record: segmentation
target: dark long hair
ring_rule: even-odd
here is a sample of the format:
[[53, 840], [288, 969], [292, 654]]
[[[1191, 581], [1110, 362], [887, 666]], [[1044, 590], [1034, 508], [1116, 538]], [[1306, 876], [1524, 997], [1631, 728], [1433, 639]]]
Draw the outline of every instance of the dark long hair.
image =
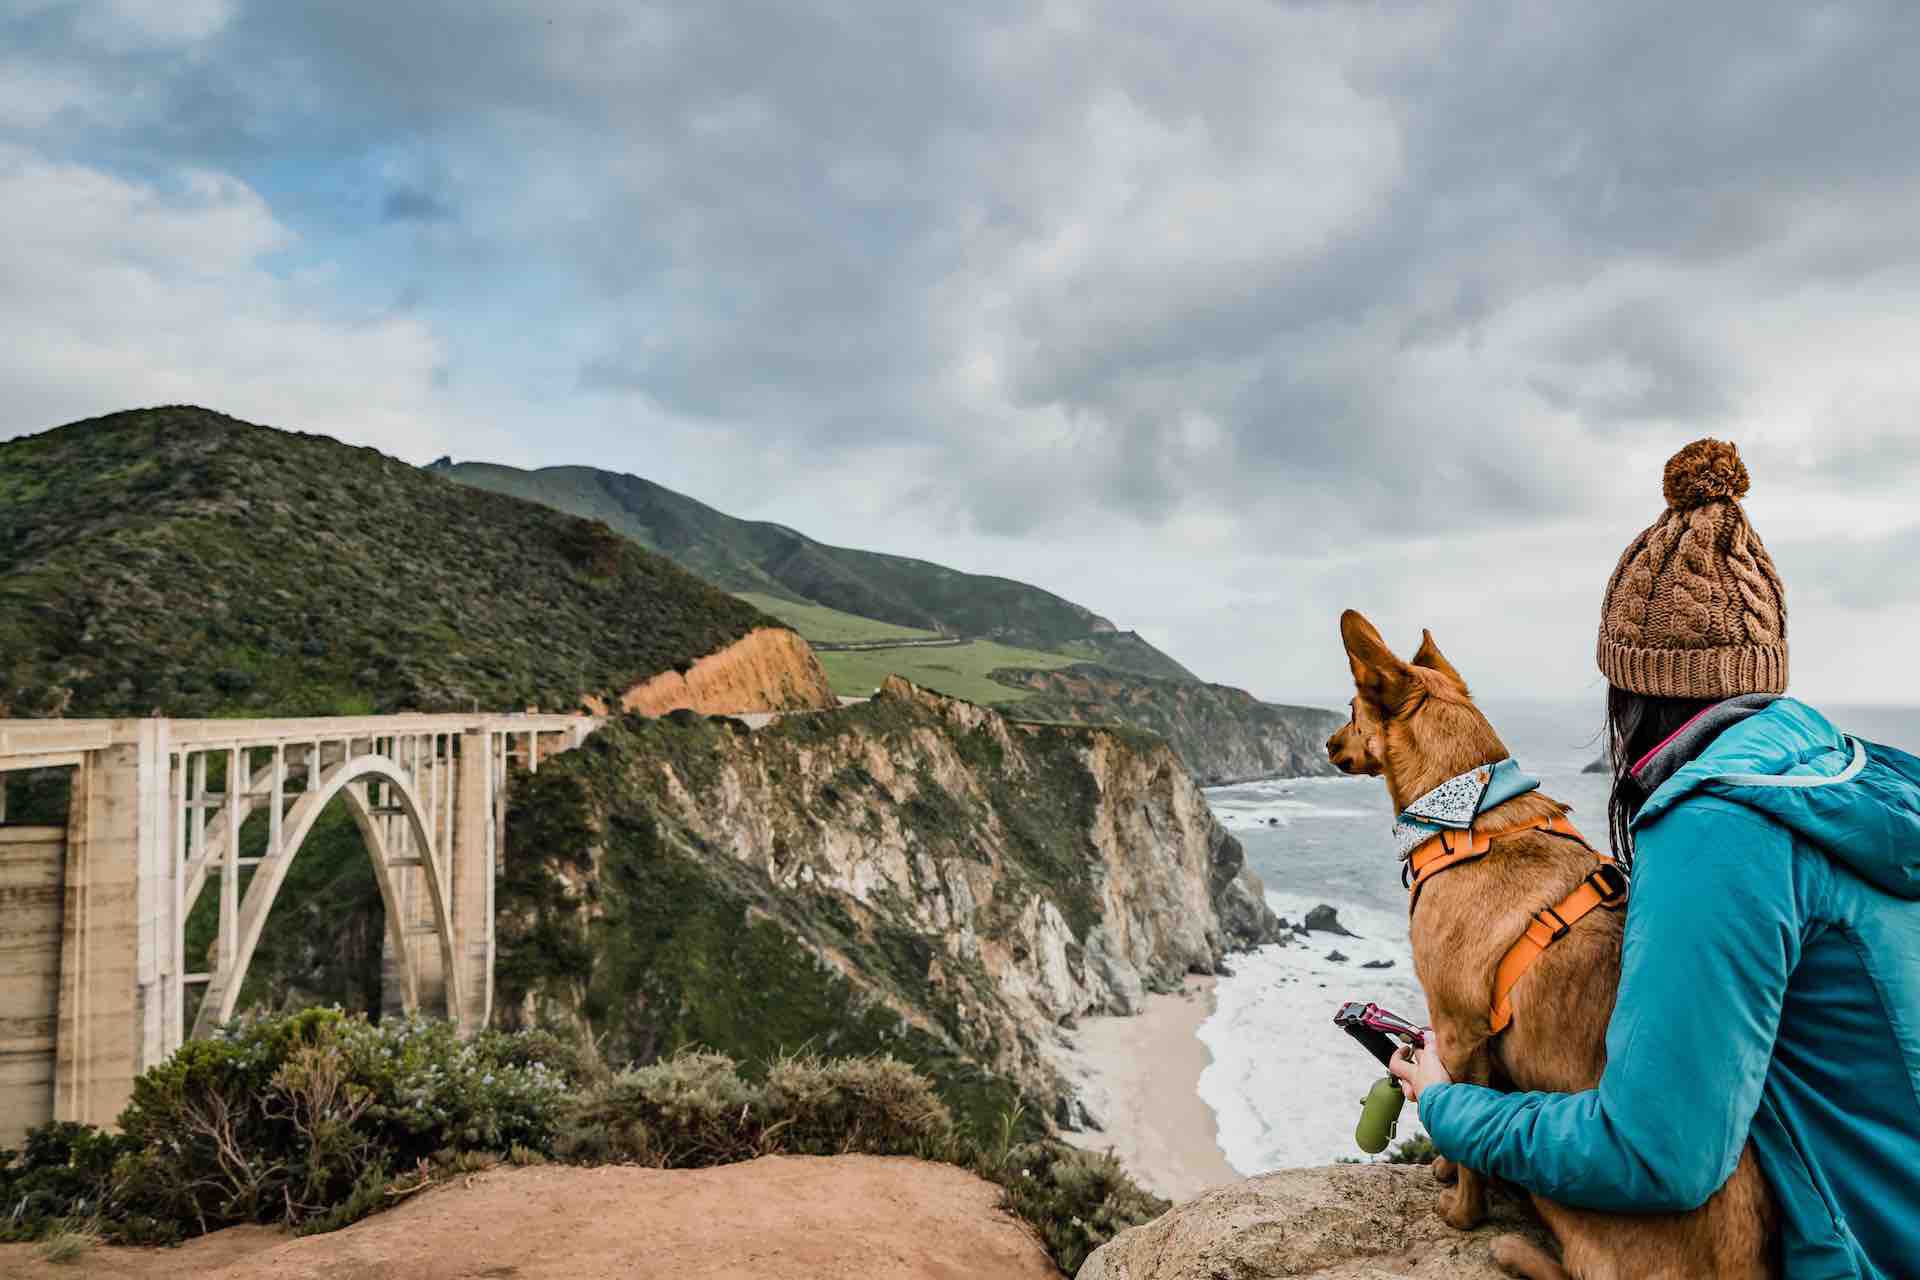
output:
[[1634, 853], [1631, 823], [1651, 794], [1631, 773], [1633, 765], [1716, 700], [1653, 697], [1609, 685], [1605, 733], [1612, 783], [1608, 812], [1610, 844], [1616, 856], [1630, 871]]

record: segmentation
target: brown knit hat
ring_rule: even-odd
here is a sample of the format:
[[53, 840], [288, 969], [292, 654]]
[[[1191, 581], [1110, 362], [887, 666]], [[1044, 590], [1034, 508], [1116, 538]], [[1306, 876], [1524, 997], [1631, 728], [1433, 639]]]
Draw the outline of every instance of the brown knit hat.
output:
[[1733, 444], [1709, 438], [1689, 444], [1666, 463], [1663, 489], [1669, 508], [1628, 546], [1610, 580], [1603, 603], [1597, 655], [1600, 670], [1614, 686], [1645, 695], [1718, 699], [1746, 693], [1782, 693], [1788, 685], [1785, 595], [1778, 572], [1738, 502], [1749, 490], [1749, 476]]

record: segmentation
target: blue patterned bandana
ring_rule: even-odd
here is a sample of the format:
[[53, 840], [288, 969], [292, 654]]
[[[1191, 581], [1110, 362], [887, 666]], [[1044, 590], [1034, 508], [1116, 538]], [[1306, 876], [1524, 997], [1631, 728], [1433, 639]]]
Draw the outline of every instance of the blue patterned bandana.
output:
[[1480, 766], [1447, 780], [1412, 802], [1397, 815], [1393, 830], [1396, 853], [1405, 860], [1414, 849], [1443, 830], [1467, 830], [1479, 814], [1517, 796], [1539, 788], [1539, 780], [1525, 773], [1511, 757], [1492, 764]]

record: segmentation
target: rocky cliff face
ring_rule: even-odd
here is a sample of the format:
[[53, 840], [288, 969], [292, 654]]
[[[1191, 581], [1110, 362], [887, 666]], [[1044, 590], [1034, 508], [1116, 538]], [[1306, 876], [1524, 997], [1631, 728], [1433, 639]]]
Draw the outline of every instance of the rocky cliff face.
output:
[[1054, 670], [1011, 669], [994, 672], [994, 679], [1033, 694], [1008, 708], [1019, 717], [1090, 724], [1121, 723], [1147, 728], [1165, 737], [1203, 786], [1265, 777], [1331, 774], [1323, 742], [1346, 718], [1332, 711], [1264, 703], [1245, 691], [1229, 686], [1156, 679], [1083, 664]]
[[665, 671], [628, 690], [620, 699], [621, 710], [654, 717], [676, 709], [689, 709], [706, 714], [742, 714], [755, 712], [829, 709], [839, 705], [825, 673], [806, 641], [790, 630], [761, 627], [720, 650], [697, 659], [688, 669]]
[[893, 678], [872, 702], [823, 714], [790, 716], [762, 730], [678, 712], [657, 722], [628, 716], [521, 782], [510, 818], [498, 978], [506, 1020], [571, 1019], [598, 1038], [612, 1059], [646, 1059], [697, 1042], [751, 1061], [785, 1051], [892, 1052], [929, 1069], [958, 1110], [989, 1122], [1017, 1093], [1065, 1115], [1065, 1090], [1046, 1052], [1058, 1024], [1089, 1013], [1135, 1011], [1146, 991], [1169, 989], [1186, 971], [1213, 972], [1230, 950], [1274, 939], [1279, 931], [1237, 843], [1215, 823], [1195, 782], [1164, 742], [1129, 731], [1012, 722], [985, 708], [935, 695]]

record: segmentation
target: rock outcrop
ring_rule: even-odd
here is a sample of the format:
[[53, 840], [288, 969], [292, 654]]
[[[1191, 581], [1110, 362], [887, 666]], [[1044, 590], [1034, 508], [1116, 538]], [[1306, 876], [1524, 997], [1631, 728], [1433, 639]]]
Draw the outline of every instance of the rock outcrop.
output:
[[1335, 772], [1325, 757], [1325, 740], [1345, 719], [1332, 711], [1264, 703], [1245, 691], [1228, 686], [1148, 677], [1088, 664], [1051, 670], [1005, 669], [992, 673], [996, 680], [1031, 694], [1004, 709], [1021, 718], [1089, 724], [1119, 724], [1146, 729], [1165, 737], [1203, 786], [1279, 776], [1327, 775]]
[[1357, 1164], [1282, 1171], [1214, 1190], [1178, 1206], [1151, 1223], [1127, 1230], [1094, 1253], [1078, 1271], [1078, 1280], [1262, 1280], [1310, 1275], [1320, 1280], [1383, 1280], [1387, 1277], [1417, 1277], [1423, 1280], [1504, 1280], [1507, 1274], [1492, 1261], [1492, 1242], [1500, 1235], [1515, 1231], [1554, 1248], [1528, 1207], [1502, 1194], [1493, 1195], [1489, 1223], [1468, 1234], [1453, 1230], [1432, 1209], [1440, 1189], [1427, 1166]]
[[1307, 912], [1303, 922], [1304, 928], [1309, 931], [1332, 933], [1339, 936], [1359, 937], [1340, 922], [1335, 908], [1327, 904], [1320, 904]]
[[1213, 973], [1230, 951], [1277, 939], [1280, 931], [1238, 843], [1216, 823], [1196, 783], [1165, 743], [1141, 735], [1081, 726], [1024, 724], [891, 678], [872, 702], [825, 714], [789, 717], [752, 733], [736, 720], [619, 719], [515, 788], [501, 901], [499, 1001], [507, 1020], [574, 1019], [615, 1058], [644, 1059], [698, 1042], [749, 1061], [807, 1046], [830, 1052], [890, 1051], [930, 1070], [958, 1109], [982, 1068], [1053, 1113], [1066, 1092], [1045, 1046], [1063, 1020], [1139, 1009], [1145, 992], [1172, 989], [1187, 972]]
[[720, 650], [697, 659], [684, 671], [673, 670], [660, 673], [626, 691], [620, 699], [621, 710], [652, 716], [683, 708], [707, 714], [743, 714], [756, 712], [829, 709], [838, 705], [825, 673], [806, 641], [793, 631], [768, 627], [756, 629]]

